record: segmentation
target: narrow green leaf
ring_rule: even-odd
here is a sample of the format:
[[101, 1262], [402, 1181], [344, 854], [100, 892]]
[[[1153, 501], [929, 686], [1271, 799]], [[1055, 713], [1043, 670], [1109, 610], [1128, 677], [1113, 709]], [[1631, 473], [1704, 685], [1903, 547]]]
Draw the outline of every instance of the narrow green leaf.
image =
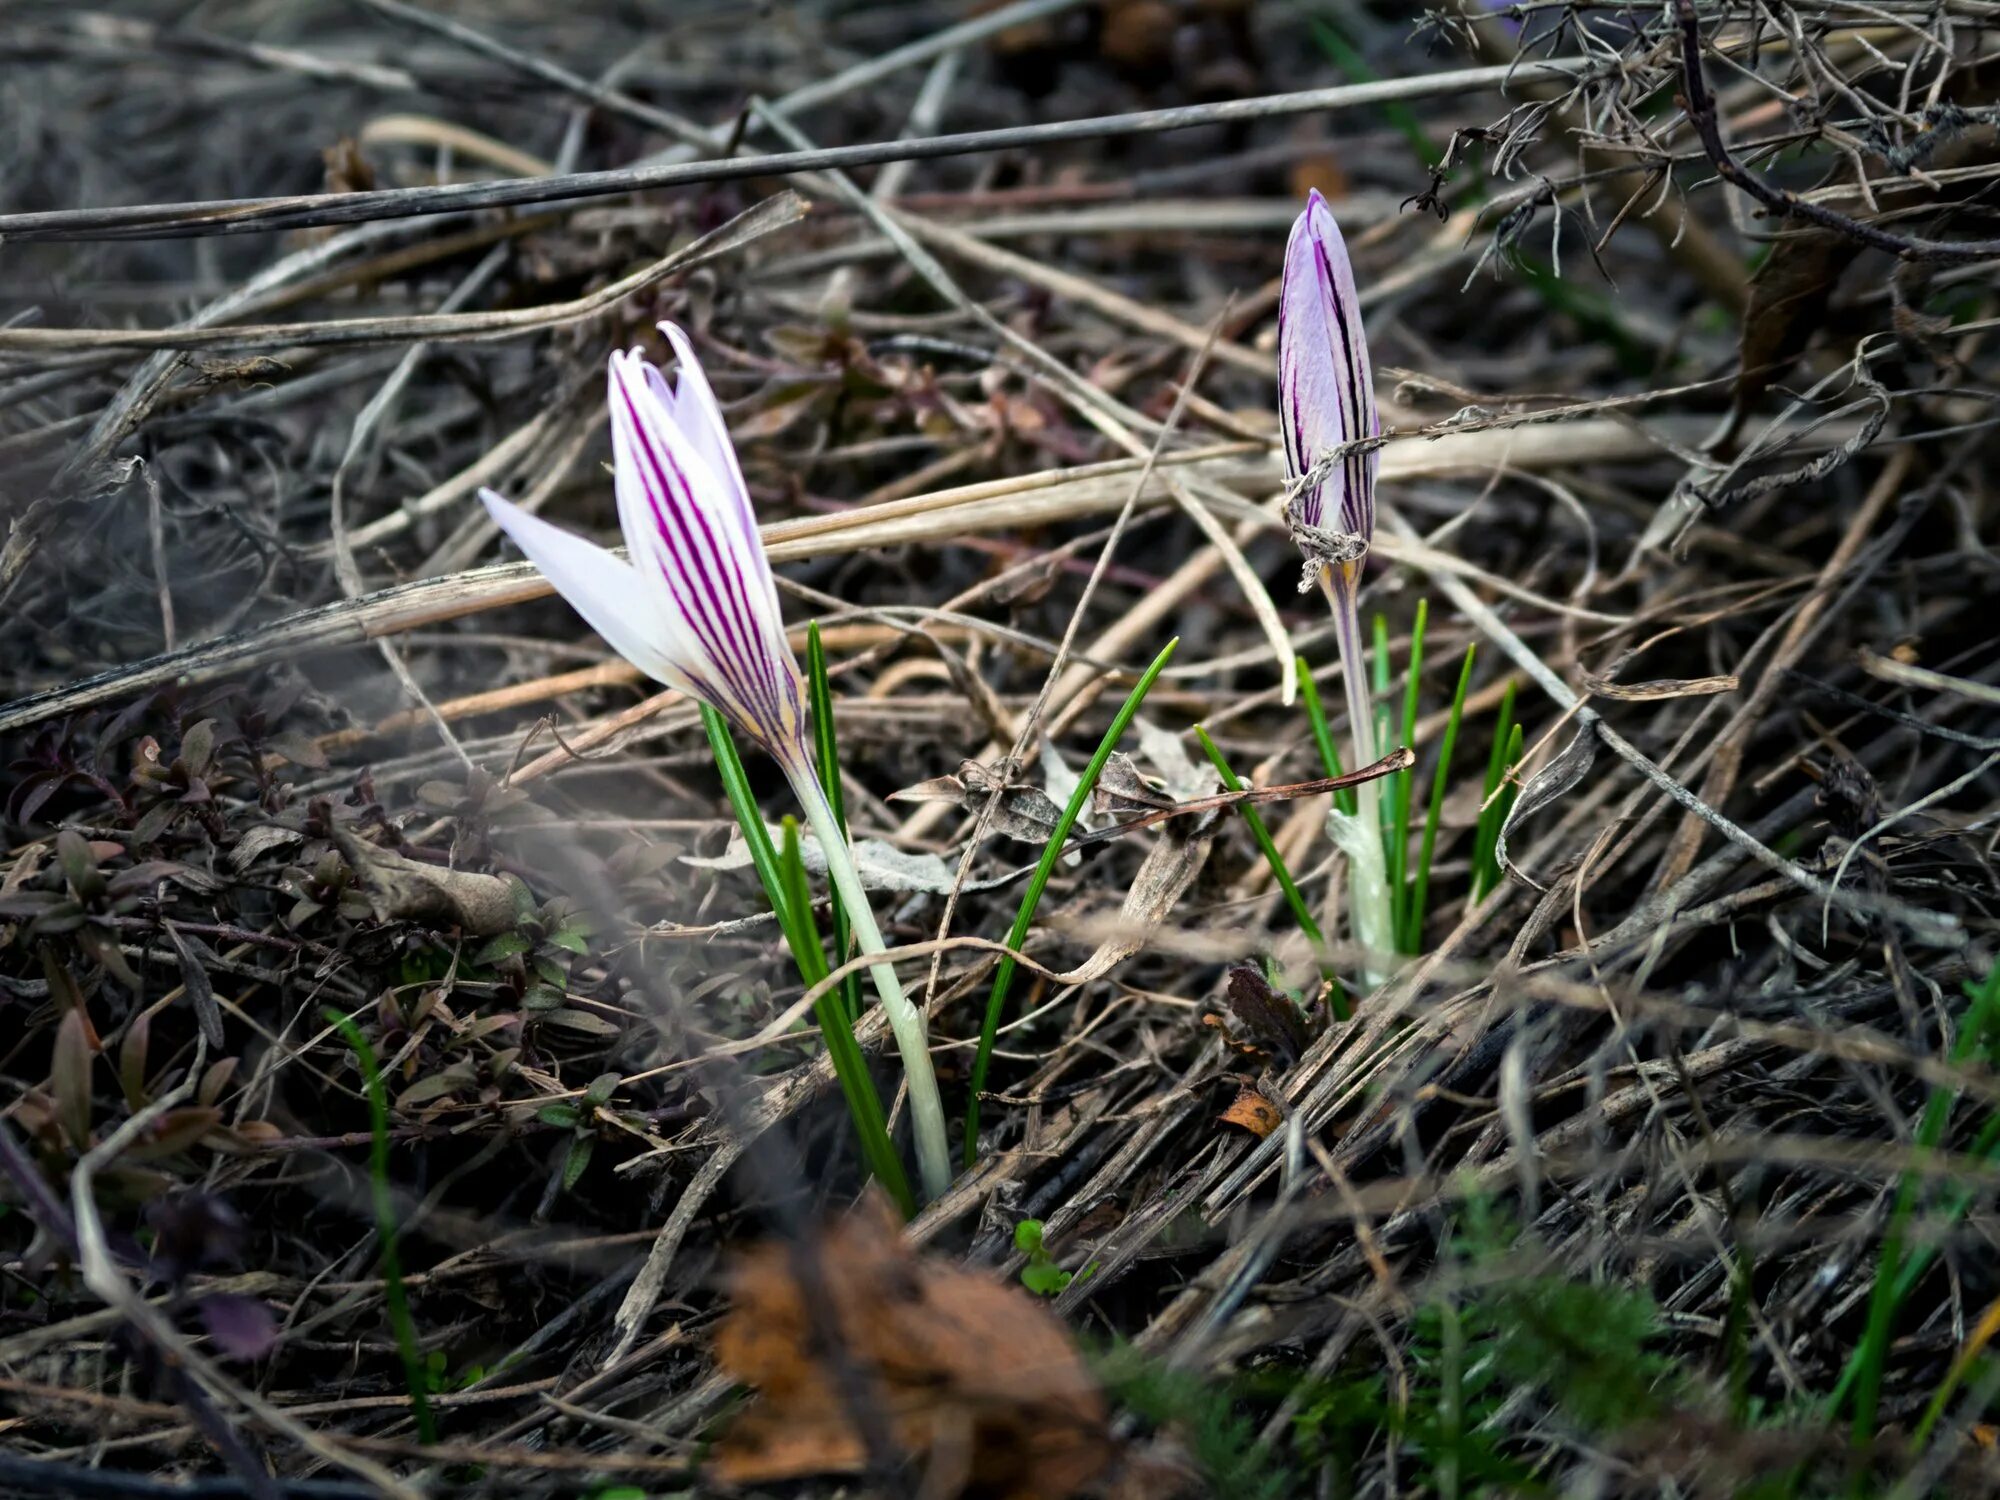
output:
[[[1054, 828], [1029, 883], [1007, 941], [1009, 949], [1021, 949], [1038, 903], [1095, 783], [1148, 692], [1178, 646], [1178, 637], [1171, 640], [1142, 674], [1115, 715]], [[984, 1088], [998, 1027], [1016, 965], [1012, 954], [1002, 955], [989, 996], [971, 1074], [964, 1146], [964, 1163], [969, 1169], [976, 1161], [981, 1092]]]
[[566, 1193], [571, 1192], [588, 1167], [595, 1148], [595, 1137], [588, 1134], [579, 1134], [572, 1139], [563, 1165], [561, 1177], [561, 1190]]
[[[1894, 1315], [1906, 1290], [1914, 1289], [1914, 1279], [1903, 1285], [1904, 1251], [1922, 1179], [1914, 1172], [1903, 1175], [1883, 1236], [1864, 1334], [1833, 1396], [1835, 1409], [1850, 1388], [1854, 1394], [1851, 1438], [1857, 1449], [1871, 1449], [1875, 1440], [1880, 1390], [1888, 1355]], [[1972, 1003], [1948, 1054], [1953, 1065], [1963, 1065], [1976, 1055], [2000, 1018], [2000, 964], [1996, 964], [1981, 987], [1966, 986]], [[1935, 1151], [1943, 1141], [1956, 1092], [1940, 1085], [1932, 1087], [1914, 1142], [1923, 1151]], [[1948, 1379], [1936, 1394], [1920, 1425], [1919, 1446], [1942, 1411], [1956, 1382]]]
[[1411, 896], [1403, 930], [1404, 951], [1413, 954], [1421, 953], [1433, 861], [1441, 813], [1446, 796], [1453, 757], [1475, 659], [1475, 646], [1468, 645], [1440, 745], [1440, 757], [1433, 776]]
[[[788, 892], [784, 867], [751, 794], [742, 764], [724, 719], [704, 704], [701, 713], [728, 800], [744, 835], [755, 867], [805, 985], [809, 988], [831, 972], [811, 917], [811, 905], [800, 859], [796, 894]], [[885, 1113], [838, 990], [816, 1001], [815, 1014], [866, 1164], [908, 1217], [914, 1215], [914, 1201], [901, 1160], [888, 1134]], [[794, 841], [797, 826], [787, 819]]]
[[[849, 831], [844, 805], [844, 793], [837, 745], [832, 695], [817, 621], [807, 625], [807, 679], [815, 741], [816, 771], [836, 821], [844, 835]], [[842, 962], [853, 955], [847, 915], [836, 891], [830, 894], [836, 962]], [[861, 1006], [860, 989], [861, 977], [858, 972], [844, 978], [839, 992], [851, 1023], [859, 1018]]]
[[382, 1079], [372, 1048], [354, 1020], [334, 1007], [323, 1008], [322, 1015], [339, 1032], [354, 1053], [363, 1078], [371, 1119], [370, 1178], [384, 1283], [385, 1303], [400, 1354], [421, 1442], [427, 1445], [436, 1443], [436, 1427], [427, 1397], [427, 1385], [400, 1263], [394, 1200], [389, 1184], [390, 1148], [387, 1101]]
[[[1295, 659], [1302, 698], [1325, 772], [1329, 778], [1343, 775], [1342, 764], [1323, 704], [1307, 663], [1302, 656]], [[1334, 792], [1334, 804], [1339, 811], [1350, 817], [1356, 814], [1356, 793], [1351, 789]]]
[[1504, 689], [1497, 716], [1486, 775], [1482, 786], [1481, 813], [1476, 827], [1472, 857], [1473, 899], [1481, 901], [1498, 881], [1499, 875], [1493, 852], [1500, 824], [1495, 820], [1498, 792], [1504, 782], [1513, 727], [1512, 721], [1516, 684], [1510, 680]]

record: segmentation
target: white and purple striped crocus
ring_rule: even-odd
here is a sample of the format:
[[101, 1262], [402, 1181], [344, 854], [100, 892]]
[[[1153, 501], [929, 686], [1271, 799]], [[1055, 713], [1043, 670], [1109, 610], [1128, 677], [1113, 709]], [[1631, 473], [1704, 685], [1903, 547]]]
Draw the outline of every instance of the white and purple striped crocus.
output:
[[[1357, 600], [1375, 523], [1376, 450], [1352, 446], [1382, 432], [1353, 268], [1342, 235], [1324, 198], [1314, 189], [1292, 228], [1284, 262], [1279, 313], [1278, 385], [1288, 488], [1287, 520], [1305, 559], [1301, 591], [1320, 583], [1331, 605], [1348, 701], [1355, 770], [1372, 763], [1378, 755]], [[1332, 834], [1350, 859], [1350, 904], [1356, 941], [1372, 954], [1394, 953], [1394, 926], [1382, 839], [1378, 785], [1371, 781], [1357, 787], [1357, 814], [1352, 820], [1335, 813]], [[1368, 967], [1373, 976], [1384, 972], [1378, 962]]]
[[[816, 774], [807, 737], [804, 684], [786, 635], [771, 569], [723, 416], [684, 333], [670, 322], [660, 325], [679, 362], [674, 385], [637, 349], [612, 354], [608, 365], [616, 502], [629, 560], [556, 527], [484, 489], [480, 496], [493, 518], [591, 627], [641, 672], [712, 707], [773, 757], [784, 772], [818, 841], [860, 947], [871, 954], [886, 951], [844, 836]], [[944, 1120], [921, 1014], [903, 993], [891, 964], [870, 968], [909, 1080], [912, 1123], [922, 1180], [933, 1198], [948, 1186], [950, 1172]]]

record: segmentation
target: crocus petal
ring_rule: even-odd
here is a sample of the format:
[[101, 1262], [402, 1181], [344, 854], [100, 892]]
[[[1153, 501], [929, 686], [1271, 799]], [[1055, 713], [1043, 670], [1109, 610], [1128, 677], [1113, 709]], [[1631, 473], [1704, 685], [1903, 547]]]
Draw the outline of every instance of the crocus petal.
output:
[[[1279, 328], [1280, 413], [1288, 477], [1298, 482], [1335, 447], [1381, 432], [1370, 361], [1351, 264], [1340, 231], [1323, 197], [1314, 189], [1290, 234], [1283, 271]], [[1376, 453], [1345, 455], [1320, 481], [1298, 491], [1291, 512], [1302, 529], [1301, 541], [1359, 539], [1346, 545], [1355, 566], [1373, 536]]]
[[606, 550], [546, 522], [485, 488], [479, 495], [494, 520], [565, 599], [615, 651], [653, 679], [706, 700], [712, 695], [699, 671], [689, 671], [691, 656], [655, 605], [656, 593], [633, 567]]
[[[726, 518], [734, 524], [741, 547], [761, 559], [757, 572], [768, 588], [768, 607], [773, 618], [782, 618], [761, 535], [734, 448], [715, 398], [685, 332], [669, 321], [657, 325], [672, 345], [677, 358], [676, 383], [672, 395], [674, 416], [684, 437], [706, 458], [734, 504], [724, 508]], [[649, 366], [650, 381], [658, 388], [665, 388], [665, 378]]]
[[677, 363], [672, 387], [658, 369], [647, 366], [650, 382], [660, 394], [683, 434], [708, 462], [716, 476], [730, 484], [733, 493], [744, 500], [739, 511], [755, 536], [754, 518], [747, 503], [747, 489], [718, 404], [685, 332], [671, 321], [656, 325], [672, 346]]
[[[636, 350], [610, 360], [609, 389], [618, 505], [633, 563], [655, 589], [658, 606], [700, 658], [712, 705], [778, 754], [803, 744], [802, 684], [785, 633], [765, 552], [705, 381], [662, 396], [663, 381]], [[720, 473], [703, 449], [720, 442], [728, 473]], [[690, 437], [689, 425], [708, 434], [701, 443]]]

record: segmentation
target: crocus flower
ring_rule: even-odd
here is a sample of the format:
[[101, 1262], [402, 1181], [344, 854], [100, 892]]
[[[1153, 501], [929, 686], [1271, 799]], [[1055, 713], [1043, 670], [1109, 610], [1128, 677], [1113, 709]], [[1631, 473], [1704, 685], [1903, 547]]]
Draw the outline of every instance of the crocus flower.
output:
[[1357, 578], [1374, 532], [1376, 451], [1340, 452], [1341, 446], [1381, 434], [1370, 360], [1351, 263], [1341, 233], [1325, 200], [1315, 188], [1291, 231], [1284, 264], [1279, 315], [1279, 384], [1287, 476], [1292, 493], [1287, 515], [1308, 564], [1301, 591], [1311, 587], [1323, 566]]
[[[1319, 582], [1331, 605], [1343, 667], [1356, 769], [1371, 764], [1378, 756], [1357, 601], [1362, 569], [1375, 526], [1376, 451], [1351, 451], [1347, 445], [1380, 435], [1380, 420], [1353, 270], [1341, 233], [1324, 198], [1314, 189], [1289, 235], [1281, 287], [1278, 352], [1280, 415], [1290, 496], [1286, 516], [1305, 563], [1301, 592]], [[1394, 924], [1381, 835], [1379, 788], [1370, 781], [1357, 788], [1357, 814], [1352, 820], [1335, 813], [1331, 833], [1349, 858], [1351, 908], [1356, 939], [1373, 954], [1394, 952]]]
[[[590, 626], [641, 672], [714, 708], [773, 757], [783, 771], [824, 851], [829, 872], [863, 952], [885, 951], [844, 835], [815, 773], [806, 731], [803, 682], [783, 626], [775, 584], [738, 462], [719, 409], [684, 333], [672, 323], [660, 324], [679, 362], [675, 386], [635, 348], [609, 357], [609, 396], [617, 505], [629, 561], [541, 520], [487, 489], [480, 494], [492, 517]], [[903, 993], [892, 966], [884, 962], [870, 969], [908, 1076], [914, 1137], [926, 1191], [935, 1198], [950, 1182], [944, 1122], [921, 1014]]]

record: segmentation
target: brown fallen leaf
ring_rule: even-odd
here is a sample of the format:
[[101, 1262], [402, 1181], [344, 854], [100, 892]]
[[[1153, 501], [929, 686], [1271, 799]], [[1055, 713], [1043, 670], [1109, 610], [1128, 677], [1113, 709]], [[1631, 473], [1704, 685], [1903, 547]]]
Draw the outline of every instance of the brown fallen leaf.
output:
[[1324, 1009], [1310, 1015], [1286, 994], [1275, 989], [1258, 969], [1249, 965], [1236, 965], [1228, 971], [1224, 992], [1228, 1018], [1212, 1013], [1204, 1015], [1203, 1023], [1220, 1032], [1230, 1050], [1250, 1061], [1287, 1070], [1302, 1057], [1325, 1018]]
[[1245, 1086], [1236, 1098], [1219, 1116], [1221, 1122], [1247, 1130], [1259, 1139], [1267, 1138], [1281, 1125], [1283, 1117], [1276, 1105], [1254, 1086]]
[[332, 835], [342, 857], [360, 878], [378, 920], [404, 920], [427, 917], [453, 921], [471, 935], [488, 938], [513, 927], [518, 919], [512, 886], [500, 877], [430, 865], [363, 841], [336, 825]]
[[[1054, 1314], [1020, 1289], [947, 1261], [919, 1258], [902, 1239], [895, 1214], [877, 1197], [821, 1233], [809, 1251], [826, 1305], [820, 1320], [810, 1315], [792, 1246], [767, 1242], [740, 1255], [726, 1280], [732, 1307], [717, 1331], [716, 1354], [725, 1372], [760, 1391], [760, 1398], [733, 1421], [714, 1453], [708, 1472], [721, 1484], [749, 1484], [864, 1470], [868, 1456], [849, 1403], [872, 1400], [886, 1435], [924, 1465], [926, 1495], [976, 1494], [1032, 1500], [1077, 1495], [1106, 1469], [1114, 1455], [1104, 1399]], [[827, 1361], [820, 1344], [828, 1325], [841, 1342], [837, 1360]]]

